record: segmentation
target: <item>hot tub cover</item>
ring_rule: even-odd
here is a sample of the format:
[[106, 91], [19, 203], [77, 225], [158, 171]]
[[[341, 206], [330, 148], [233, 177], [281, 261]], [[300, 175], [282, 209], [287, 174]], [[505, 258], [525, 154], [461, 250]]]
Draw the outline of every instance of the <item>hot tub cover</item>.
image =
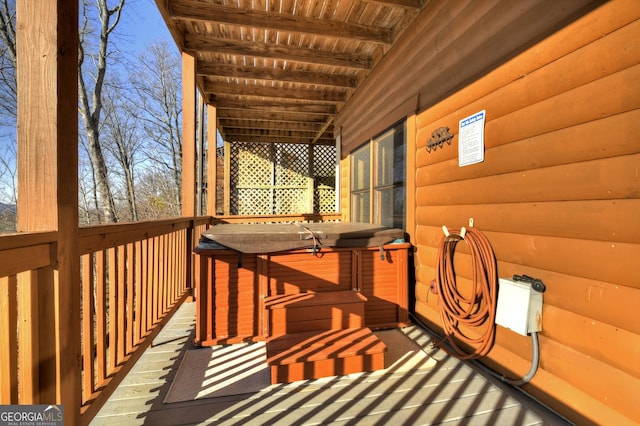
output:
[[199, 249], [218, 248], [228, 248], [245, 253], [267, 253], [298, 249], [320, 249], [324, 247], [375, 247], [394, 242], [403, 242], [405, 234], [403, 230], [370, 224], [347, 222], [330, 222], [324, 223], [232, 224], [220, 224], [214, 226], [202, 234]]

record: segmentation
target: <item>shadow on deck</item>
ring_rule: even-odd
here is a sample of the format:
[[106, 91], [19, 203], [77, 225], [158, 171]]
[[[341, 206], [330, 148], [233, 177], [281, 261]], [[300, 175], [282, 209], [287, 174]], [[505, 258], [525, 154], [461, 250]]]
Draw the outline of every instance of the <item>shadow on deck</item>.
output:
[[[429, 368], [398, 369], [392, 368], [374, 373], [365, 373], [285, 384], [272, 385], [258, 392], [172, 403], [163, 403], [186, 351], [194, 348], [195, 303], [185, 303], [168, 323], [94, 419], [91, 425], [184, 425], [195, 424], [238, 425], [349, 424], [412, 425], [423, 424], [514, 425], [565, 424], [562, 420], [517, 392], [484, 376], [468, 365], [439, 352], [431, 355], [439, 362]], [[431, 351], [431, 337], [417, 326], [404, 328], [403, 332], [426, 351]]]

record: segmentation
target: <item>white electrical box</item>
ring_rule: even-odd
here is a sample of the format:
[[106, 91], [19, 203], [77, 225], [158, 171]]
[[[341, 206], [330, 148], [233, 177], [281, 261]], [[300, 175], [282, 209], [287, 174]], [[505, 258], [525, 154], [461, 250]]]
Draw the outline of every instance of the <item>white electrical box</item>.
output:
[[522, 282], [517, 282], [510, 279], [500, 278], [499, 283], [498, 296], [495, 323], [522, 335], [526, 335], [532, 332], [538, 332], [542, 330], [542, 312], [543, 294], [533, 289], [528, 283]]

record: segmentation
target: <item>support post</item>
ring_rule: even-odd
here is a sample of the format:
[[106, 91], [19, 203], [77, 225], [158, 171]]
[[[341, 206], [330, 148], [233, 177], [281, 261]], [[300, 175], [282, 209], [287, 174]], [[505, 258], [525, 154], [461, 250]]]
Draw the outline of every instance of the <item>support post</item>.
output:
[[213, 105], [207, 104], [207, 141], [208, 145], [207, 166], [207, 214], [212, 216], [217, 214], [218, 208], [218, 199], [217, 178], [218, 172], [217, 149], [217, 108]]
[[[196, 161], [196, 84], [195, 57], [190, 53], [182, 52], [182, 75], [183, 89], [182, 100], [183, 104], [182, 119], [183, 124], [182, 133], [182, 186], [181, 190], [182, 202], [181, 208], [183, 217], [195, 217]], [[194, 256], [192, 250], [195, 239], [195, 226], [188, 229], [186, 261], [186, 279], [185, 288], [191, 291], [194, 282]]]
[[195, 59], [193, 55], [183, 52], [182, 55], [182, 75], [183, 89], [182, 100], [183, 104], [182, 119], [182, 189], [182, 217], [191, 217], [195, 215], [195, 175], [196, 117], [196, 88]]
[[[78, 34], [78, 1], [58, 0], [35, 2], [31, 0], [16, 0], [17, 87], [18, 157], [18, 232], [57, 231], [57, 241], [51, 252], [52, 264], [30, 275], [31, 288], [35, 293], [30, 306], [38, 311], [29, 316], [39, 325], [30, 329], [37, 334], [34, 341], [38, 360], [38, 389], [34, 390], [33, 403], [64, 405], [65, 424], [79, 424], [81, 399], [80, 316], [80, 265], [78, 239]], [[22, 299], [23, 286], [19, 286], [18, 299]]]

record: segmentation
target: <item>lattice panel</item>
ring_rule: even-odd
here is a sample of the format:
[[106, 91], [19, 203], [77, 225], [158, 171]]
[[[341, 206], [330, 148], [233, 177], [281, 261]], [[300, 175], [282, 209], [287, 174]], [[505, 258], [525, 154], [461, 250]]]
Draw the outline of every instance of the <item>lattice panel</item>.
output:
[[272, 193], [271, 189], [241, 188], [237, 192], [237, 198], [235, 199], [237, 207], [236, 212], [231, 214], [248, 215], [271, 214], [272, 202]]
[[275, 186], [307, 186], [307, 177], [309, 173], [308, 158], [308, 146], [301, 144], [279, 144], [276, 146], [275, 171]]
[[277, 188], [274, 192], [275, 214], [284, 214], [307, 213], [309, 212], [308, 192], [307, 188]]
[[[335, 177], [336, 161], [336, 150], [334, 145], [317, 145], [313, 147], [313, 156], [314, 160], [313, 165], [313, 175], [316, 177]], [[330, 185], [333, 186], [334, 182]]]
[[237, 143], [232, 145], [231, 156], [232, 171], [236, 171], [235, 176], [232, 172], [232, 183], [235, 179], [236, 186], [241, 187], [250, 187], [272, 185], [273, 168], [272, 159], [272, 148], [269, 144], [249, 143]]
[[313, 172], [315, 180], [314, 199], [314, 212], [321, 213], [331, 213], [336, 211], [335, 187], [336, 153], [335, 146], [323, 145], [317, 145], [313, 147]]
[[316, 177], [316, 187], [314, 191], [314, 212], [321, 213], [331, 213], [335, 212], [335, 198], [336, 194], [335, 189], [335, 178], [331, 177]]
[[[335, 211], [335, 147], [322, 145], [313, 146], [313, 166], [309, 166], [309, 146], [304, 144], [256, 143], [231, 143], [230, 156], [230, 215], [288, 214], [309, 213], [312, 196], [314, 213], [326, 213]], [[313, 194], [309, 194], [309, 169], [314, 173], [314, 187]]]

